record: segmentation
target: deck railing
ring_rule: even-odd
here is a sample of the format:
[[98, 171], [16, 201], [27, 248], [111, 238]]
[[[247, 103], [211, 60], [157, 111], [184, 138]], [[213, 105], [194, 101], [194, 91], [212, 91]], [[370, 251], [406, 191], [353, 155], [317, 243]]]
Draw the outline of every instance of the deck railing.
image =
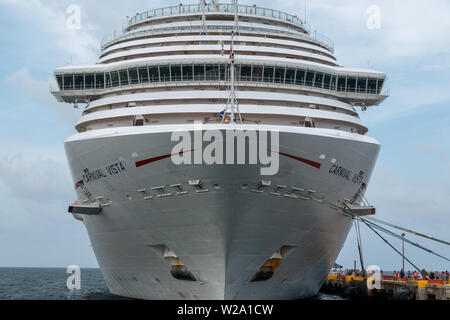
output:
[[[203, 9], [201, 4], [180, 5], [150, 10], [138, 14], [129, 20], [125, 29], [130, 27], [145, 20], [152, 18], [184, 14], [202, 13]], [[278, 19], [296, 24], [304, 28], [306, 28], [304, 21], [295, 16], [277, 10], [247, 5], [238, 5], [238, 13], [240, 14], [255, 15]], [[213, 12], [234, 13], [235, 10], [234, 5], [230, 4], [216, 3], [218, 4], [208, 4], [204, 7], [206, 12]]]
[[[309, 35], [304, 38], [310, 38], [321, 43], [332, 52], [334, 51], [334, 45], [333, 41], [325, 36], [318, 33], [316, 31], [312, 32], [307, 24], [296, 16], [291, 15], [277, 10], [245, 5], [238, 5], [238, 12], [241, 14], [253, 15], [273, 18], [289, 22], [297, 25], [304, 29]], [[202, 12], [202, 7], [199, 3], [192, 5], [180, 5], [146, 11], [135, 16], [128, 20], [122, 28], [122, 32], [126, 31], [132, 26], [149, 19], [174, 15], [190, 14]], [[125, 39], [134, 37], [140, 33], [155, 33], [156, 30], [152, 31], [148, 30], [130, 35], [124, 35], [119, 32], [115, 32], [103, 38], [101, 45], [103, 51], [111, 42], [121, 38]], [[231, 4], [208, 4], [205, 8], [207, 12], [215, 12], [234, 13], [234, 6]], [[199, 29], [203, 26], [192, 26], [188, 27], [171, 27], [161, 28], [156, 31], [159, 32], [189, 29]], [[264, 31], [259, 29], [264, 28], [240, 28], [243, 29], [254, 29], [254, 31]], [[271, 30], [272, 33], [285, 33], [285, 31]], [[211, 26], [206, 26], [206, 29], [214, 29], [219, 27]], [[226, 29], [225, 25], [222, 29]], [[268, 31], [266, 28], [264, 32]]]

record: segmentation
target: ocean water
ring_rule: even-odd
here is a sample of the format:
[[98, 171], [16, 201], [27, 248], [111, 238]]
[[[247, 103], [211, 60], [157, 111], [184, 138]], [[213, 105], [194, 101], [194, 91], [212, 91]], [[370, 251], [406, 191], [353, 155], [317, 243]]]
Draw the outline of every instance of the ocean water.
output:
[[[70, 275], [66, 273], [66, 269], [62, 268], [0, 268], [0, 300], [125, 300], [126, 298], [121, 297], [110, 294], [102, 275], [100, 269], [93, 269], [81, 268], [81, 286], [80, 290], [69, 290], [66, 284], [67, 280]], [[311, 299], [316, 300], [342, 300], [341, 297], [323, 294], [317, 296]]]
[[126, 299], [110, 294], [107, 288], [100, 269], [81, 269], [81, 286], [80, 290], [68, 290], [66, 282], [70, 274], [67, 274], [65, 268], [0, 268], [0, 300], [99, 300]]

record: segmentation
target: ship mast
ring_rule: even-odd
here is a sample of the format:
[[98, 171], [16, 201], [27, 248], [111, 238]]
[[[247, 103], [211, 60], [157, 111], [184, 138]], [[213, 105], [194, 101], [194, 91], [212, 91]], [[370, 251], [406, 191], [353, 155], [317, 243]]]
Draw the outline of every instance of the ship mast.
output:
[[239, 34], [238, 6], [238, 0], [233, 0], [234, 12], [235, 12], [234, 23], [234, 28], [231, 34], [231, 40], [229, 61], [230, 65], [230, 79], [231, 77], [230, 86], [230, 93], [225, 110], [223, 111], [223, 115], [222, 122], [225, 122], [226, 116], [228, 112], [230, 116], [230, 122], [236, 122], [235, 114], [238, 114], [240, 123], [242, 124], [242, 118], [239, 110], [239, 106], [236, 95], [235, 64], [235, 55], [233, 49], [235, 36]]

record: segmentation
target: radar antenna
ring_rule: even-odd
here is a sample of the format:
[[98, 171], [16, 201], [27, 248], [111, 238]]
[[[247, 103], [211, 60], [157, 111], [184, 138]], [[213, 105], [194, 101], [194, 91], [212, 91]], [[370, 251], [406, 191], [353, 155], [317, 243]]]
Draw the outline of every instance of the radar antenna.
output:
[[243, 124], [241, 114], [239, 110], [239, 104], [237, 100], [236, 94], [235, 75], [235, 54], [233, 50], [234, 40], [235, 36], [239, 34], [238, 6], [238, 0], [233, 0], [233, 4], [235, 13], [234, 24], [234, 29], [231, 34], [231, 39], [229, 60], [230, 68], [230, 86], [229, 93], [230, 93], [225, 109], [220, 114], [222, 118], [222, 122], [227, 122], [228, 120], [226, 116], [229, 112], [231, 122], [236, 122], [235, 114], [238, 114], [240, 123]]

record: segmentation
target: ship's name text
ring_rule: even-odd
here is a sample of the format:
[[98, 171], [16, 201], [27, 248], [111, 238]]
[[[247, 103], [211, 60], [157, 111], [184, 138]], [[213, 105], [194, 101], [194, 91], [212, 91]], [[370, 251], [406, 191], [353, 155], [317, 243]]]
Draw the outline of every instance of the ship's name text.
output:
[[104, 169], [102, 168], [93, 170], [85, 169], [83, 175], [83, 179], [86, 183], [111, 176], [121, 174], [128, 170], [126, 168], [125, 166], [122, 162], [107, 165]]
[[359, 173], [353, 173], [351, 170], [336, 164], [333, 164], [330, 169], [329, 173], [345, 179], [349, 181], [351, 181], [356, 184], [361, 184], [364, 178], [364, 173], [363, 171], [359, 171]]

